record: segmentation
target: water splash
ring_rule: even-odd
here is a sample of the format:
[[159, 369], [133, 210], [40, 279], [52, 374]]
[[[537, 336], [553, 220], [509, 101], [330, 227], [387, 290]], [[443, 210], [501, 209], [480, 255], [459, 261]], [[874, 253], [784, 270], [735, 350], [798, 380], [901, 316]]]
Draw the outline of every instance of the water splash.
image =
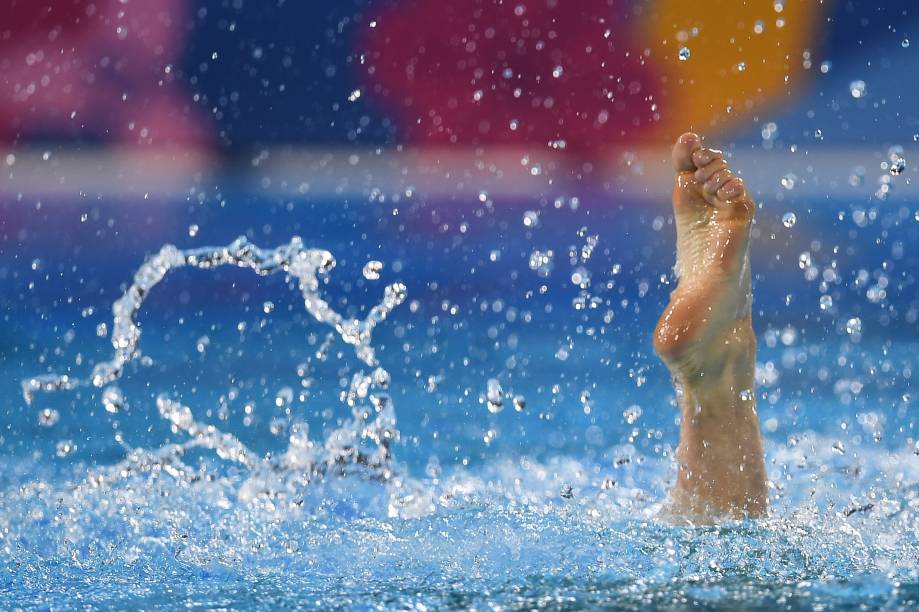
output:
[[352, 418], [330, 434], [321, 445], [309, 440], [304, 422], [292, 428], [288, 448], [278, 463], [260, 459], [236, 437], [195, 420], [191, 408], [163, 394], [156, 399], [159, 414], [171, 423], [174, 431], [186, 433], [191, 439], [184, 444], [166, 448], [165, 453], [177, 456], [192, 448], [210, 448], [222, 459], [234, 462], [253, 471], [295, 469], [316, 474], [325, 473], [330, 467], [354, 464], [369, 466], [387, 473], [391, 443], [399, 437], [393, 403], [387, 392], [391, 375], [379, 365], [372, 344], [372, 332], [407, 295], [402, 283], [387, 285], [381, 302], [372, 307], [364, 319], [346, 318], [331, 307], [320, 295], [320, 279], [335, 267], [335, 259], [329, 251], [305, 248], [300, 237], [293, 237], [289, 243], [273, 249], [261, 249], [242, 236], [226, 246], [182, 250], [167, 244], [138, 269], [131, 285], [113, 305], [112, 344], [115, 350], [112, 359], [96, 364], [87, 379], [54, 373], [27, 379], [22, 384], [24, 398], [30, 405], [39, 391], [54, 392], [86, 385], [103, 388], [102, 401], [107, 412], [117, 412], [124, 403], [121, 392], [113, 383], [121, 377], [128, 363], [140, 357], [140, 329], [136, 319], [147, 295], [170, 271], [183, 267], [207, 269], [228, 265], [251, 269], [260, 276], [283, 272], [296, 279], [307, 311], [315, 320], [332, 327], [341, 339], [354, 347], [357, 357], [374, 371], [369, 375], [359, 372], [354, 375], [346, 402], [352, 411]]
[[[85, 442], [62, 440], [56, 451], [74, 471], [73, 480], [49, 475], [53, 468], [30, 457], [6, 462], [0, 498], [0, 528], [6, 558], [0, 570], [14, 588], [0, 600], [7, 607], [31, 600], [62, 606], [77, 599], [98, 607], [152, 607], [151, 593], [170, 592], [168, 604], [212, 602], [243, 607], [260, 598], [282, 608], [315, 601], [317, 607], [387, 603], [391, 607], [544, 606], [556, 602], [583, 606], [742, 607], [755, 600], [764, 606], [841, 607], [867, 601], [892, 608], [914, 606], [919, 582], [916, 566], [919, 496], [918, 445], [892, 452], [873, 445], [804, 433], [782, 421], [790, 434], [786, 443], [767, 439], [773, 512], [769, 520], [710, 528], [662, 525], [655, 516], [673, 477], [670, 450], [642, 450], [638, 435], [651, 437], [660, 407], [649, 401], [644, 415], [636, 404], [619, 412], [632, 437], [601, 455], [528, 457], [526, 444], [513, 456], [431, 470], [426, 481], [417, 482], [391, 469], [385, 440], [397, 434], [387, 372], [373, 358], [367, 372], [353, 373], [343, 400], [354, 416], [324, 439], [313, 439], [304, 422], [287, 425], [288, 449], [273, 459], [259, 456], [234, 437], [196, 419], [197, 411], [164, 394], [157, 398], [159, 413], [187, 440], [152, 450], [128, 449], [124, 461], [90, 468], [72, 462]], [[317, 350], [323, 355], [350, 324], [340, 317]], [[502, 415], [487, 415], [496, 425], [484, 440], [513, 435], [500, 427]], [[776, 332], [781, 346], [794, 345], [793, 328]], [[609, 407], [585, 394], [593, 416]], [[94, 382], [61, 376], [63, 389]], [[200, 466], [188, 460], [196, 449], [210, 451]], [[543, 410], [537, 393], [530, 409], [534, 424]], [[34, 394], [53, 378], [23, 386]], [[331, 473], [355, 474], [361, 478], [316, 478]], [[802, 252], [802, 268], [812, 267], [812, 254]], [[525, 408], [522, 396], [513, 396], [515, 412]], [[508, 378], [503, 403], [514, 393]], [[116, 393], [108, 393], [111, 405], [120, 404]], [[830, 410], [812, 402], [814, 413]], [[615, 263], [612, 275], [626, 274]], [[763, 406], [781, 419], [785, 413]], [[309, 376], [304, 364], [297, 375]]]
[[[903, 454], [870, 449], [860, 458], [834, 453], [827, 438], [806, 434], [787, 444], [770, 445], [772, 479], [777, 485], [773, 517], [708, 528], [665, 525], [654, 519], [670, 473], [668, 461], [637, 453], [609, 479], [592, 463], [561, 457], [540, 461], [525, 455], [491, 462], [474, 470], [456, 466], [418, 492], [407, 485], [398, 501], [355, 478], [327, 479], [304, 487], [304, 481], [267, 472], [240, 485], [237, 477], [193, 470], [181, 462], [176, 448], [131, 452], [121, 465], [97, 469], [79, 485], [63, 489], [32, 481], [7, 489], [0, 502], [9, 547], [8, 576], [55, 575], [54, 581], [23, 580], [24, 588], [63, 603], [82, 591], [87, 602], [110, 607], [126, 594], [102, 588], [112, 578], [138, 587], [132, 596], [144, 602], [144, 588], [158, 587], [164, 574], [194, 601], [250, 595], [270, 582], [273, 602], [369, 603], [385, 599], [391, 607], [409, 607], [420, 599], [429, 607], [446, 607], [479, 592], [472, 601], [486, 605], [485, 599], [535, 608], [547, 591], [572, 603], [636, 607], [649, 603], [673, 608], [687, 600], [733, 609], [754, 598], [768, 608], [787, 602], [844, 607], [870, 596], [896, 610], [915, 600], [917, 465]], [[405, 520], [405, 507], [436, 504], [436, 510]], [[896, 488], [891, 489], [886, 471], [898, 471]], [[283, 484], [285, 495], [264, 494]]]

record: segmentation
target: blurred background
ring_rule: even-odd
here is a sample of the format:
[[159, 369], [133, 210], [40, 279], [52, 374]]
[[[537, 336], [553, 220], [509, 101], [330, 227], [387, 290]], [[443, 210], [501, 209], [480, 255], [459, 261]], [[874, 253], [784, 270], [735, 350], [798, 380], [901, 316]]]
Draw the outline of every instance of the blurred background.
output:
[[[649, 350], [648, 332], [672, 288], [673, 230], [669, 207], [669, 143], [689, 128], [724, 148], [761, 203], [753, 244], [763, 415], [777, 435], [805, 426], [840, 430], [836, 406], [849, 406], [847, 420], [869, 405], [884, 413], [900, 440], [914, 440], [911, 383], [917, 349], [916, 239], [919, 226], [914, 180], [919, 136], [918, 17], [908, 2], [715, 0], [698, 6], [672, 0], [367, 0], [195, 0], [0, 0], [0, 342], [7, 449], [29, 453], [40, 430], [35, 409], [61, 407], [60, 429], [85, 448], [118, 454], [119, 446], [90, 434], [138, 420], [133, 442], [163, 438], [169, 428], [150, 415], [151, 397], [167, 388], [195, 406], [215, 406], [243, 388], [267, 423], [277, 393], [298, 364], [322, 342], [281, 279], [260, 280], [234, 270], [176, 273], [152, 294], [144, 315], [144, 349], [156, 365], [129, 376], [124, 385], [135, 413], [104, 415], [92, 390], [26, 407], [19, 395], [19, 379], [51, 370], [80, 374], [109, 353], [110, 306], [145, 256], [164, 245], [226, 244], [240, 234], [269, 247], [297, 235], [336, 254], [339, 264], [328, 289], [341, 309], [359, 315], [383, 290], [359, 272], [370, 258], [384, 261], [383, 281], [405, 280], [412, 303], [379, 332], [384, 362], [393, 369], [406, 458], [472, 461], [489, 446], [590, 452], [630, 438], [621, 410], [628, 405], [664, 406], [673, 399], [666, 372]], [[525, 416], [488, 414], [481, 405], [486, 380], [493, 377], [529, 402]], [[317, 383], [301, 401], [322, 427], [339, 417], [335, 390], [342, 371], [330, 371], [326, 396]], [[664, 410], [650, 422], [673, 438], [671, 415]], [[231, 430], [247, 431], [240, 398]]]
[[[525, 149], [566, 170], [553, 176], [583, 179], [585, 162], [602, 171], [625, 150], [666, 144], [690, 127], [718, 141], [769, 149], [830, 143], [837, 147], [879, 143], [908, 145], [919, 128], [914, 88], [905, 85], [918, 60], [908, 38], [916, 18], [904, 3], [835, 1], [715, 1], [700, 15], [674, 0], [656, 2], [611, 0], [504, 2], [493, 0], [357, 0], [255, 3], [240, 0], [64, 0], [49, 2], [4, 0], [0, 48], [0, 143], [10, 153], [77, 151], [117, 164], [142, 158], [177, 160], [194, 152], [194, 166], [179, 165], [185, 176], [211, 167], [204, 158], [247, 160], [263, 151], [295, 150], [305, 155], [298, 162], [316, 162], [308, 156], [346, 149], [371, 151], [388, 160], [401, 150], [420, 152], [406, 164], [441, 163], [464, 168], [485, 151], [515, 167], [499, 150]], [[52, 181], [23, 172], [6, 180], [3, 189], [50, 189]], [[526, 181], [509, 170], [521, 189], [540, 189], [544, 181]], [[110, 160], [104, 153], [121, 150], [128, 159]], [[306, 174], [318, 173], [314, 166], [296, 166]]]

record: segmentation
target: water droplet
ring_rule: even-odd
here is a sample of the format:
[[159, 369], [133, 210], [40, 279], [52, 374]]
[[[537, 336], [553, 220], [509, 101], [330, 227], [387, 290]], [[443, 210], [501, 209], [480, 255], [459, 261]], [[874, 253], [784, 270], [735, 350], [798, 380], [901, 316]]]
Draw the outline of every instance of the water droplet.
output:
[[365, 279], [370, 280], [377, 280], [380, 278], [383, 267], [383, 262], [376, 260], [372, 260], [367, 262], [363, 268], [362, 273]]
[[846, 453], [846, 449], [844, 443], [841, 441], [835, 441], [832, 445], [832, 450], [836, 453], [842, 455]]
[[486, 390], [486, 404], [490, 413], [500, 413], [503, 409], [504, 392], [500, 384], [497, 379], [492, 378], [487, 381]]
[[684, 47], [680, 48], [678, 53], [678, 57], [680, 61], [685, 61], [689, 59], [691, 54], [690, 49], [684, 46]]
[[905, 170], [906, 166], [906, 160], [902, 157], [894, 155], [891, 159], [889, 169], [890, 175], [899, 175]]
[[533, 228], [537, 226], [539, 222], [539, 214], [537, 211], [529, 210], [524, 213], [523, 218], [523, 222], [524, 226], [529, 228]]
[[750, 401], [754, 399], [754, 392], [750, 389], [743, 389], [739, 395], [740, 399], [744, 401]]
[[579, 266], [572, 271], [571, 278], [571, 283], [583, 289], [589, 288], [591, 281], [591, 274], [585, 267]]
[[72, 441], [68, 440], [62, 440], [57, 443], [56, 448], [56, 455], [61, 458], [66, 457], [70, 455], [75, 452], [77, 447]]
[[526, 400], [524, 396], [519, 394], [514, 396], [512, 400], [513, 406], [516, 412], [523, 412], [526, 407]]
[[787, 228], [791, 228], [795, 226], [797, 219], [795, 213], [791, 212], [787, 212], [782, 216], [782, 221], [783, 225]]
[[188, 228], [188, 234], [190, 237], [194, 237], [198, 234], [199, 230], [199, 226], [196, 224], [191, 224]]
[[865, 81], [861, 80], [855, 80], [850, 83], [849, 86], [850, 93], [852, 97], [857, 99], [866, 96], [866, 85]]
[[44, 427], [52, 427], [59, 421], [60, 415], [58, 411], [50, 408], [47, 408], [40, 411], [38, 415], [38, 425]]
[[584, 414], [589, 414], [593, 412], [594, 406], [593, 402], [590, 398], [590, 391], [584, 389], [581, 393], [581, 407], [584, 411]]
[[280, 408], [284, 408], [288, 407], [292, 404], [294, 395], [292, 387], [286, 386], [278, 390], [274, 402], [276, 407]]
[[629, 425], [633, 424], [640, 418], [642, 414], [642, 408], [638, 405], [631, 405], [623, 411], [623, 417]]
[[862, 323], [861, 319], [857, 317], [853, 317], [848, 320], [845, 327], [846, 331], [849, 335], [853, 335], [860, 334], [862, 330]]
[[272, 301], [268, 300], [270, 301], [265, 301], [262, 306], [262, 311], [263, 309], [264, 314], [270, 314], [274, 311], [275, 307], [275, 305]]
[[744, 72], [746, 67], [745, 62], [739, 62], [736, 67], [739, 72]]
[[824, 295], [819, 298], [819, 306], [821, 310], [825, 311], [831, 309], [833, 305], [833, 300], [831, 296], [827, 295]]
[[910, 46], [910, 42], [908, 38], [904, 38], [902, 42], [901, 43], [901, 47], [903, 48], [907, 48]]
[[117, 414], [124, 408], [125, 404], [123, 393], [117, 386], [109, 386], [102, 392], [102, 404], [106, 411], [113, 414]]
[[790, 190], [794, 189], [798, 179], [796, 175], [792, 173], [788, 173], [781, 178], [781, 184], [786, 190]]
[[564, 71], [563, 67], [559, 65], [554, 68], [552, 72], [552, 76], [555, 78], [559, 78], [563, 75]]

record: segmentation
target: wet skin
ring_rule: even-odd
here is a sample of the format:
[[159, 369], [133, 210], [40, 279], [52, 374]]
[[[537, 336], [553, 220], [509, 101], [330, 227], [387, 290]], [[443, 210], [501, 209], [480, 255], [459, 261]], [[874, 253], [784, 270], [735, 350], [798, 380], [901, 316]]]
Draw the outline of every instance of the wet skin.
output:
[[673, 201], [677, 239], [677, 271], [679, 282], [655, 329], [653, 340], [655, 349], [672, 374], [682, 417], [677, 457], [680, 471], [665, 512], [674, 520], [711, 523], [723, 518], [757, 517], [767, 513], [767, 497], [764, 458], [754, 393], [755, 339], [751, 319], [751, 286], [748, 244], [755, 206], [742, 180], [731, 172], [720, 151], [703, 147], [698, 135], [686, 132], [675, 143], [672, 154], [675, 176]]

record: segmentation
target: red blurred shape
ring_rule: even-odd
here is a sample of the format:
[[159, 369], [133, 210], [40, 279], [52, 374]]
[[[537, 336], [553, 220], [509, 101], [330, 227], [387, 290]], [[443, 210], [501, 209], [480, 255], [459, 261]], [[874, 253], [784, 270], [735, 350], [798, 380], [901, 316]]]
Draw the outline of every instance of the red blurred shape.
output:
[[637, 139], [657, 118], [651, 68], [645, 66], [640, 51], [630, 44], [626, 12], [610, 0], [523, 0], [504, 2], [497, 0], [420, 0], [390, 9], [368, 25], [361, 46], [372, 98], [393, 114], [402, 136], [416, 140], [473, 145], [494, 143], [548, 145], [578, 150], [596, 150]]

